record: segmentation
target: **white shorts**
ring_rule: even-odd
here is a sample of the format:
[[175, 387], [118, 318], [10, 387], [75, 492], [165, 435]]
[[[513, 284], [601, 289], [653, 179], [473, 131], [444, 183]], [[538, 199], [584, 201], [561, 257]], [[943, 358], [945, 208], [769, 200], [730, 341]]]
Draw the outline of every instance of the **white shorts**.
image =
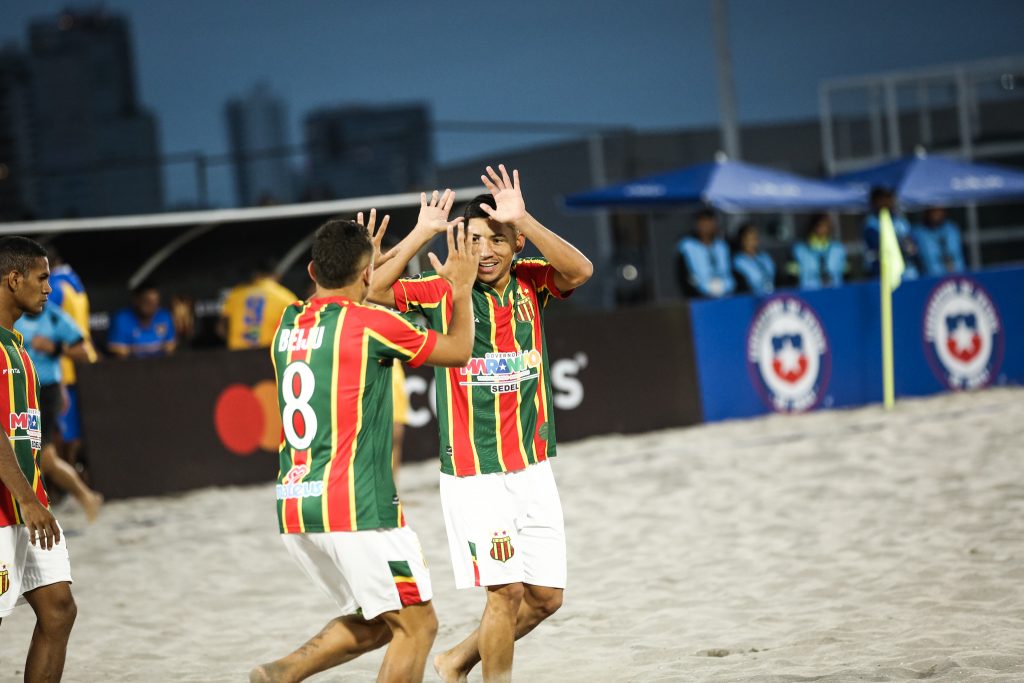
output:
[[337, 603], [342, 616], [359, 613], [368, 621], [384, 612], [398, 610], [406, 606], [428, 601], [433, 597], [429, 574], [417, 536], [409, 527], [348, 532], [282, 534], [282, 539], [287, 550], [312, 581]]
[[23, 525], [0, 527], [0, 618], [10, 615], [17, 604], [24, 603], [24, 594], [41, 587], [61, 582], [72, 582], [69, 557], [64, 534], [62, 529], [60, 542], [47, 551], [29, 542], [29, 530]]
[[442, 473], [440, 479], [441, 500], [456, 584], [459, 589], [521, 582], [532, 585], [559, 588], [566, 587], [566, 547], [563, 517], [559, 496], [549, 461], [545, 460], [516, 472], [458, 477]]

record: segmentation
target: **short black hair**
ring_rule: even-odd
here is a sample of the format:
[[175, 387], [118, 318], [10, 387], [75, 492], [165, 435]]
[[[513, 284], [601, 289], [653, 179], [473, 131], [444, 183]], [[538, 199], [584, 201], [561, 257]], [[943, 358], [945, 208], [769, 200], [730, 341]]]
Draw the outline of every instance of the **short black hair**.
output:
[[699, 211], [695, 214], [694, 221], [696, 222], [705, 219], [717, 220], [717, 214], [713, 209], [709, 208], [704, 208]]
[[493, 195], [486, 193], [475, 197], [464, 207], [463, 216], [467, 227], [470, 219], [479, 218], [490, 219], [490, 217], [480, 206], [480, 204], [485, 204], [496, 210], [496, 202]]
[[150, 290], [155, 290], [159, 293], [160, 288], [158, 284], [154, 279], [146, 278], [133, 287], [130, 292], [132, 297], [138, 297]]
[[873, 204], [884, 198], [892, 197], [893, 193], [891, 189], [885, 186], [873, 186], [870, 190], [870, 196], [869, 194], [870, 202]]
[[366, 228], [351, 220], [334, 219], [327, 222], [317, 229], [313, 239], [312, 252], [313, 266], [317, 281], [320, 286], [327, 289], [336, 289], [354, 282], [359, 273], [365, 265], [365, 257], [372, 255], [373, 249]]
[[831, 219], [828, 213], [822, 212], [817, 212], [810, 216], [805, 224], [803, 236], [805, 241], [810, 239], [819, 224], [824, 221], [829, 221], [831, 224]]
[[20, 236], [5, 236], [0, 239], [0, 277], [4, 277], [13, 271], [17, 271], [23, 275], [27, 275], [30, 269], [38, 258], [44, 258], [48, 255], [46, 249], [36, 241]]

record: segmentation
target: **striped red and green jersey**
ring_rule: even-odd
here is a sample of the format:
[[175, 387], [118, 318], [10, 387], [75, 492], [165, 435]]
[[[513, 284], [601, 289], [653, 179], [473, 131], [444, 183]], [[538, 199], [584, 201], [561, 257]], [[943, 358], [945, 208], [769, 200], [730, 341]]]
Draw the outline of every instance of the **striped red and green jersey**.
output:
[[271, 347], [283, 427], [277, 495], [281, 533], [349, 531], [405, 526], [392, 474], [392, 364], [396, 359], [416, 367], [428, 357], [438, 340], [435, 332], [418, 329], [392, 312], [356, 303], [342, 297], [316, 298], [289, 306], [282, 316]]
[[[23, 339], [20, 333], [0, 327], [0, 373], [3, 379], [0, 391], [0, 415], [20, 468], [41, 503], [48, 508], [48, 497], [45, 490], [39, 464], [39, 455], [41, 447], [41, 431], [38, 393], [39, 385], [35, 369], [23, 344]], [[0, 481], [0, 527], [23, 524], [20, 506], [5, 485]]]
[[[472, 357], [466, 368], [435, 368], [437, 414], [440, 436], [441, 472], [461, 476], [521, 470], [556, 454], [549, 365], [543, 323], [544, 310], [552, 297], [563, 298], [572, 292], [561, 293], [554, 282], [554, 269], [543, 259], [519, 259], [513, 265], [511, 279], [504, 293], [478, 281], [472, 293], [476, 333]], [[448, 281], [429, 271], [418, 277], [398, 280], [393, 287], [398, 310], [422, 313], [430, 329], [446, 333], [452, 314], [452, 291]]]

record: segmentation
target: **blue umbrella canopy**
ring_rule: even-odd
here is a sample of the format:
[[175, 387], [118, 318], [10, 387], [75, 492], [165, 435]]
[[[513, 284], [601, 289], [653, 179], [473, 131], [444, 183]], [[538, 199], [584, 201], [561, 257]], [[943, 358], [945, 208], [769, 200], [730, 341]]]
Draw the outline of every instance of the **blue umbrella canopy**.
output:
[[565, 204], [570, 207], [649, 207], [661, 205], [707, 204], [725, 211], [807, 211], [823, 209], [862, 209], [865, 202], [865, 191], [861, 188], [842, 187], [784, 172], [736, 161], [723, 160], [698, 165], [568, 196]]
[[996, 203], [1013, 201], [1024, 197], [1024, 172], [1002, 166], [967, 162], [947, 157], [916, 155], [855, 172], [837, 176], [830, 181], [837, 186], [865, 190], [873, 186], [882, 186], [892, 189], [903, 209], [913, 209], [931, 206], [956, 206], [971, 203]]

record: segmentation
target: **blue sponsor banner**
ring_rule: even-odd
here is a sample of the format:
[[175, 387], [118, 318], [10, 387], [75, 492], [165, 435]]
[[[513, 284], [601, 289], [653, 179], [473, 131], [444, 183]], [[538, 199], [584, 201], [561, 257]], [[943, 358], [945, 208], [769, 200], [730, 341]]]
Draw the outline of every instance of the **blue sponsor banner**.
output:
[[[703, 300], [690, 303], [699, 386], [705, 421], [754, 416], [771, 412], [800, 412], [821, 408], [848, 407], [881, 401], [880, 293], [876, 281], [823, 290], [782, 292], [767, 298], [743, 296], [720, 300]], [[897, 396], [921, 396], [945, 391], [1024, 383], [1024, 307], [1019, 304], [1017, 293], [1024, 291], [1024, 268], [1003, 268], [941, 278], [927, 278], [903, 283], [894, 294], [894, 352]]]

